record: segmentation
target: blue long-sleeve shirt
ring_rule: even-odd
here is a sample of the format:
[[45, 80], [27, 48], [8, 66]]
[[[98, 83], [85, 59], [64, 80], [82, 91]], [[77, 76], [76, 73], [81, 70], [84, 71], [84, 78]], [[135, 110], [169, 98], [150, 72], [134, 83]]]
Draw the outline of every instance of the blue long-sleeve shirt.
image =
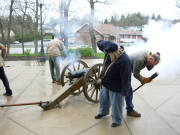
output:
[[[107, 73], [105, 75], [102, 80], [102, 84], [108, 89], [114, 92], [119, 92], [122, 94], [120, 95], [126, 96], [131, 85], [131, 63], [129, 58], [125, 51], [118, 60], [115, 61], [107, 71]], [[103, 71], [106, 71], [106, 70], [111, 63], [111, 62], [109, 55], [105, 63], [105, 70]], [[104, 72], [101, 74], [103, 75]]]

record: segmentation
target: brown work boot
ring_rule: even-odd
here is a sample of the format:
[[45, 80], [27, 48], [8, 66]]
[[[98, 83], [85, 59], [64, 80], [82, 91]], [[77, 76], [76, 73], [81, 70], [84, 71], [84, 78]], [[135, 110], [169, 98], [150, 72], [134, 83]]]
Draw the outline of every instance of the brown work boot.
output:
[[56, 83], [57, 82], [53, 80], [52, 83]]
[[130, 111], [128, 111], [127, 114], [128, 116], [137, 117], [141, 117], [141, 114], [134, 110]]

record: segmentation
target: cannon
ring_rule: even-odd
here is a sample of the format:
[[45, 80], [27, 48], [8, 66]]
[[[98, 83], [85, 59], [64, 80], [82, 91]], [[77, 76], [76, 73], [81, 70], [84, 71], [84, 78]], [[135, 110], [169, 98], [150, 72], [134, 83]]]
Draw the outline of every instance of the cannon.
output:
[[66, 65], [63, 69], [61, 73], [61, 79], [62, 87], [51, 99], [51, 100], [43, 102], [42, 101], [38, 102], [26, 103], [15, 104], [7, 105], [0, 105], [0, 107], [18, 106], [27, 105], [33, 105], [37, 104], [42, 108], [45, 110], [47, 110], [51, 109], [57, 105], [59, 106], [59, 103], [69, 96], [70, 95], [78, 95], [82, 93], [83, 91], [85, 98], [91, 102], [96, 103], [100, 102], [99, 101], [99, 93], [101, 85], [101, 81], [100, 76], [102, 69], [103, 65], [102, 63], [94, 64], [93, 66], [89, 67], [88, 66], [86, 63], [81, 60], [74, 60]]
[[93, 66], [89, 67], [88, 66], [86, 63], [80, 60], [76, 60], [71, 62], [65, 66], [61, 73], [61, 82], [63, 87], [57, 92], [55, 96], [52, 97], [51, 101], [45, 103], [41, 103], [39, 106], [46, 110], [52, 109], [54, 106], [59, 105], [60, 102], [70, 95], [78, 95], [82, 93], [83, 91], [85, 98], [91, 102], [96, 103], [100, 102], [99, 101], [99, 93], [101, 85], [101, 81], [100, 76], [102, 69], [103, 65], [102, 63], [94, 64]]

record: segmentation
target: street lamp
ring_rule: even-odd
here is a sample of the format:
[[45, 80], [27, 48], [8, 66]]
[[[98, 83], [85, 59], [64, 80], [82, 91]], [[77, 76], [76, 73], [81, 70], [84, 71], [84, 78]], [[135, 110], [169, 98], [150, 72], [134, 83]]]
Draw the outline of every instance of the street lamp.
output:
[[40, 58], [40, 62], [45, 62], [46, 61], [44, 53], [43, 40], [42, 26], [42, 6], [44, 2], [44, 0], [39, 0], [40, 8], [40, 17], [41, 21], [40, 21], [41, 35], [41, 45]]

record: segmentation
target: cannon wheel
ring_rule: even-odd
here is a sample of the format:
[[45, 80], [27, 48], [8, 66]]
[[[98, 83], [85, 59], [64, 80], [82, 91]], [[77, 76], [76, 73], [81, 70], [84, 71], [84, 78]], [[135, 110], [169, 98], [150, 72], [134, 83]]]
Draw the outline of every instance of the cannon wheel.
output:
[[102, 70], [103, 64], [101, 63], [97, 64], [96, 64], [91, 67], [86, 73], [84, 76], [83, 85], [83, 89], [84, 95], [87, 99], [88, 100], [91, 102], [98, 103], [99, 101], [99, 93], [101, 86], [101, 82], [100, 75]]
[[[64, 68], [61, 73], [61, 80], [62, 86], [63, 86], [70, 81], [68, 78], [66, 78], [67, 73], [73, 71], [80, 70], [81, 69], [88, 68], [88, 65], [84, 62], [80, 60], [75, 60], [67, 64]], [[83, 87], [80, 87], [80, 89], [75, 91], [72, 95], [77, 95], [83, 92]]]

